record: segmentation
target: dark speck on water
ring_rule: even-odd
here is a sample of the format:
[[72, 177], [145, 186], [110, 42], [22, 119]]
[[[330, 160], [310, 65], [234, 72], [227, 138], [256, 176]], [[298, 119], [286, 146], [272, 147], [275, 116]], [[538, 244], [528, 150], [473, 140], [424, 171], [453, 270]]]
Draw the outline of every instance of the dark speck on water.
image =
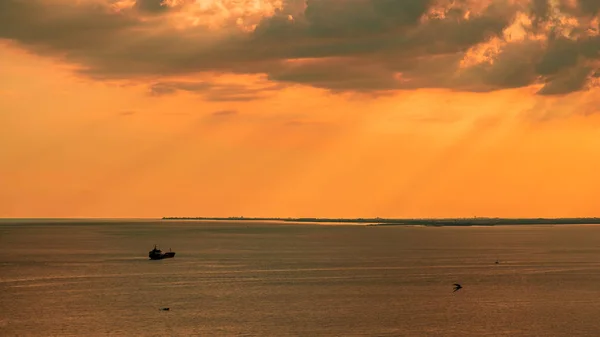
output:
[[[575, 225], [569, 226], [416, 227], [297, 224], [269, 222], [152, 221], [0, 220], [0, 242], [3, 252], [0, 262], [0, 336], [135, 336], [150, 335], [189, 336], [594, 336], [600, 331], [600, 303], [597, 299], [600, 279], [600, 226]], [[177, 258], [159, 261], [148, 261], [148, 247], [157, 242], [177, 250]], [[455, 282], [468, 286], [455, 294], [448, 288]], [[500, 269], [489, 261], [506, 261]]]

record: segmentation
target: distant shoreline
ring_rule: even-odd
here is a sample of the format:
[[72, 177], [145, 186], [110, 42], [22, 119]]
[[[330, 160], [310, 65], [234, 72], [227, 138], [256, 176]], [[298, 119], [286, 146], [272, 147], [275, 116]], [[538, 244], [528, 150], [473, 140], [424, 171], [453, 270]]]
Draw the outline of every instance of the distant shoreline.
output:
[[427, 219], [398, 219], [376, 218], [278, 218], [256, 217], [163, 217], [162, 220], [199, 220], [222, 221], [271, 221], [294, 222], [319, 223], [351, 223], [364, 224], [368, 226], [394, 226], [411, 225], [434, 226], [484, 226], [507, 225], [563, 225], [586, 224], [600, 224], [600, 218], [449, 218]]

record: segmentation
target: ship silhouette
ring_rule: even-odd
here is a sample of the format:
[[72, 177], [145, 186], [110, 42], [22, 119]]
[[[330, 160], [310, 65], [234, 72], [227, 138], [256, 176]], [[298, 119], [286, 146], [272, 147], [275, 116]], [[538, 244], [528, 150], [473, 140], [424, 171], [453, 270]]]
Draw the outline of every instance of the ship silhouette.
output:
[[154, 249], [150, 251], [149, 252], [149, 258], [152, 260], [160, 260], [166, 258], [172, 258], [175, 256], [175, 252], [172, 252], [170, 248], [168, 252], [163, 253], [160, 249], [157, 248], [157, 245], [154, 245]]

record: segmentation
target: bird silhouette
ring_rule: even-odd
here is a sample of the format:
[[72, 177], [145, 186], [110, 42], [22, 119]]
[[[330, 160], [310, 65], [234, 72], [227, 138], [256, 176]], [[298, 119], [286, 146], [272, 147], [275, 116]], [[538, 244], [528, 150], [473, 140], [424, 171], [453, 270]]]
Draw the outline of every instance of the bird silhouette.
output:
[[455, 283], [454, 286], [454, 291], [452, 292], [455, 292], [461, 289], [463, 287], [459, 284]]

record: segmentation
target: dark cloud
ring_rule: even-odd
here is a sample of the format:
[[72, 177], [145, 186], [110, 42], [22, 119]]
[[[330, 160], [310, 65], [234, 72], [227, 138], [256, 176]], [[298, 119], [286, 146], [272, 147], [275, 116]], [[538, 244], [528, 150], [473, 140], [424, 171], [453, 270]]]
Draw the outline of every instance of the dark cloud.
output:
[[136, 111], [130, 110], [123, 110], [125, 111], [120, 111], [118, 114], [121, 116], [130, 116], [136, 114]]
[[596, 0], [558, 0], [560, 10], [566, 13], [573, 15], [588, 17], [597, 15], [600, 11], [600, 2]]
[[308, 31], [310, 35], [320, 38], [342, 37], [351, 38], [389, 33], [408, 26], [415, 26], [421, 17], [427, 10], [432, 2], [431, 0], [351, 0], [343, 1], [321, 0], [307, 0], [307, 7], [303, 15], [308, 25]]
[[540, 61], [536, 64], [536, 71], [541, 75], [551, 75], [556, 73], [561, 69], [571, 67], [577, 64], [580, 52], [579, 51], [579, 46], [577, 41], [571, 40], [564, 38], [558, 38], [550, 41], [546, 50]]
[[180, 91], [198, 94], [210, 101], [249, 101], [264, 98], [269, 92], [280, 88], [282, 86], [276, 85], [254, 87], [256, 86], [236, 84], [222, 84], [214, 82], [204, 81], [191, 82], [171, 81], [169, 82], [158, 82], [151, 85], [149, 89], [150, 95], [155, 96], [159, 96], [173, 94]]
[[600, 1], [596, 0], [578, 0], [579, 8], [580, 6], [581, 11], [590, 15], [595, 15], [599, 13], [600, 11]]
[[546, 22], [549, 18], [550, 13], [551, 9], [550, 5], [549, 0], [531, 0], [531, 13], [532, 23], [535, 30], [542, 22]]
[[215, 117], [222, 117], [235, 115], [239, 113], [237, 110], [220, 110], [212, 113], [211, 115]]
[[39, 52], [46, 51], [56, 53], [63, 53], [85, 57], [94, 57], [101, 52], [100, 46], [108, 46], [121, 43], [114, 40], [125, 30], [144, 25], [136, 17], [116, 14], [110, 11], [108, 7], [95, 2], [80, 4], [65, 2], [55, 2], [40, 0], [1, 0], [0, 5], [0, 38], [15, 40]]
[[271, 71], [268, 78], [274, 81], [305, 84], [321, 88], [330, 89], [334, 91], [341, 91], [350, 90], [363, 91], [384, 90], [393, 88], [397, 86], [397, 82], [393, 76], [393, 72], [382, 63], [372, 63], [359, 58], [337, 58], [322, 58], [305, 61], [300, 61], [296, 64], [283, 65]]
[[587, 64], [594, 60], [600, 60], [599, 54], [600, 48], [600, 38], [596, 37], [583, 36], [577, 39], [567, 39], [563, 38], [551, 39], [535, 68], [536, 72], [545, 79], [545, 85], [538, 93], [544, 95], [557, 95], [566, 94], [584, 89], [588, 83], [594, 69]]
[[135, 8], [141, 11], [153, 13], [160, 13], [168, 10], [169, 8], [164, 1], [165, 0], [136, 0], [135, 3], [134, 8]]
[[[284, 0], [284, 7], [272, 16], [261, 19], [253, 32], [243, 32], [236, 28], [235, 18], [228, 18], [220, 31], [214, 31], [202, 25], [180, 29], [169, 24], [168, 16], [194, 4], [190, 0], [172, 8], [161, 0], [137, 0], [133, 8], [117, 11], [114, 6], [117, 0], [93, 0], [86, 2], [70, 2], [59, 0], [1, 0], [0, 5], [0, 38], [12, 40], [39, 54], [57, 57], [80, 66], [80, 73], [99, 79], [138, 79], [151, 81], [150, 94], [156, 96], [190, 91], [212, 101], [245, 101], [264, 97], [265, 91], [280, 89], [280, 85], [266, 87], [216, 83], [203, 81], [189, 82], [165, 80], [178, 75], [197, 75], [203, 72], [227, 72], [243, 74], [265, 74], [270, 81], [288, 84], [303, 84], [335, 91], [382, 92], [398, 89], [425, 88], [448, 88], [457, 90], [486, 91], [519, 87], [540, 83], [545, 85], [540, 94], [559, 94], [586, 89], [589, 76], [582, 73], [593, 71], [593, 62], [600, 60], [600, 40], [584, 24], [600, 11], [600, 0], [578, 0], [573, 7], [563, 0], [558, 8], [567, 14], [589, 18], [566, 35], [548, 0], [511, 1], [505, 0], [474, 1], [468, 0], [307, 0]], [[491, 61], [464, 67], [460, 63], [470, 49], [494, 39], [500, 42], [499, 51], [490, 56]], [[533, 25], [521, 41], [504, 41], [503, 31], [513, 23], [519, 12], [530, 16]], [[532, 38], [534, 34], [547, 34], [547, 39]]]
[[159, 82], [151, 85], [149, 89], [152, 96], [160, 96], [174, 93], [178, 91], [195, 92], [209, 90], [214, 86], [209, 82]]
[[578, 67], [574, 68], [570, 68], [566, 69], [561, 73], [552, 76], [539, 92], [542, 95], [560, 95], [582, 90], [587, 83], [589, 78], [592, 74], [592, 70], [588, 67]]
[[533, 41], [524, 41], [524, 42], [509, 44], [503, 47], [491, 64], [489, 63], [484, 63], [474, 66], [463, 72], [457, 81], [460, 87], [468, 88], [474, 91], [486, 91], [497, 90], [507, 88], [516, 88], [526, 86], [535, 82], [538, 77], [533, 68], [536, 58], [543, 52], [543, 44]]

